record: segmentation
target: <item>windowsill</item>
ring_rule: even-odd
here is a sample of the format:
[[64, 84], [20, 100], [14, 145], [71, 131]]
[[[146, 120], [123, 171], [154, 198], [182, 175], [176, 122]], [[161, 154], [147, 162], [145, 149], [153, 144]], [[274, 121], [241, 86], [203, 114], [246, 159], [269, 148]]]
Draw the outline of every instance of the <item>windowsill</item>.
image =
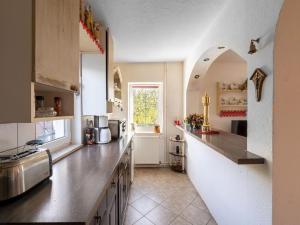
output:
[[71, 154], [81, 148], [84, 145], [78, 144], [71, 144], [55, 151], [51, 152], [52, 160], [53, 164], [57, 163], [57, 162]]

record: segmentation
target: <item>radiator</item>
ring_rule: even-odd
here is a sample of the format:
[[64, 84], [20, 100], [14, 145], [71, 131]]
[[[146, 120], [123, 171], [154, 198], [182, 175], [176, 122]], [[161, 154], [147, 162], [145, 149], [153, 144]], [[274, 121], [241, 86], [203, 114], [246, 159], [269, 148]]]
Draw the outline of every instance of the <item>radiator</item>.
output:
[[133, 139], [134, 149], [134, 163], [137, 164], [159, 164], [159, 155], [161, 144], [161, 140], [160, 136], [146, 135], [135, 135]]

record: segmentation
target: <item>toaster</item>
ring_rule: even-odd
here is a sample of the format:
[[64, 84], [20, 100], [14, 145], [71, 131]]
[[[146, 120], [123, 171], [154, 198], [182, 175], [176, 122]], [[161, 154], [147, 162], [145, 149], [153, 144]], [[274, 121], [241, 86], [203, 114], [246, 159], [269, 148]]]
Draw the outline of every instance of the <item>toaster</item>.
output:
[[9, 155], [0, 155], [0, 201], [4, 201], [17, 196], [27, 191], [35, 186], [39, 183], [48, 178], [52, 176], [52, 158], [49, 150], [43, 149], [31, 149], [33, 150], [24, 151], [17, 154]]

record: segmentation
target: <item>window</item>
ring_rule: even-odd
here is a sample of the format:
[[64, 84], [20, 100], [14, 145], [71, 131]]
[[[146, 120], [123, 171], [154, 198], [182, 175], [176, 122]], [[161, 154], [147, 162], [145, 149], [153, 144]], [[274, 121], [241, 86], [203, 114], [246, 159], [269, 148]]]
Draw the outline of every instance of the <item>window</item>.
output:
[[53, 141], [66, 136], [66, 132], [65, 125], [66, 124], [65, 120], [56, 120], [54, 121], [45, 121], [36, 123], [36, 139], [42, 140], [46, 143], [47, 142]]
[[160, 125], [162, 131], [163, 119], [163, 109], [162, 105], [163, 101], [162, 94], [162, 83], [129, 83], [129, 122], [134, 123], [138, 131], [153, 131], [153, 127], [156, 125]]

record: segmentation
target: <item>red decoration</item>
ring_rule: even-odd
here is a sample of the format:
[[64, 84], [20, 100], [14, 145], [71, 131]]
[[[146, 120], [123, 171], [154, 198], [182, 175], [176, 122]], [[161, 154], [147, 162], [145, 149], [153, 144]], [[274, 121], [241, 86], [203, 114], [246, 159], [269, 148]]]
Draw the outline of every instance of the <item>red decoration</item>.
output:
[[95, 44], [102, 54], [104, 54], [104, 49], [96, 39], [92, 32], [85, 24], [81, 19], [80, 22], [84, 29], [88, 34], [89, 36]]
[[246, 117], [247, 113], [246, 111], [220, 111], [220, 117]]
[[180, 126], [181, 125], [181, 121], [179, 120], [174, 120], [174, 124]]

